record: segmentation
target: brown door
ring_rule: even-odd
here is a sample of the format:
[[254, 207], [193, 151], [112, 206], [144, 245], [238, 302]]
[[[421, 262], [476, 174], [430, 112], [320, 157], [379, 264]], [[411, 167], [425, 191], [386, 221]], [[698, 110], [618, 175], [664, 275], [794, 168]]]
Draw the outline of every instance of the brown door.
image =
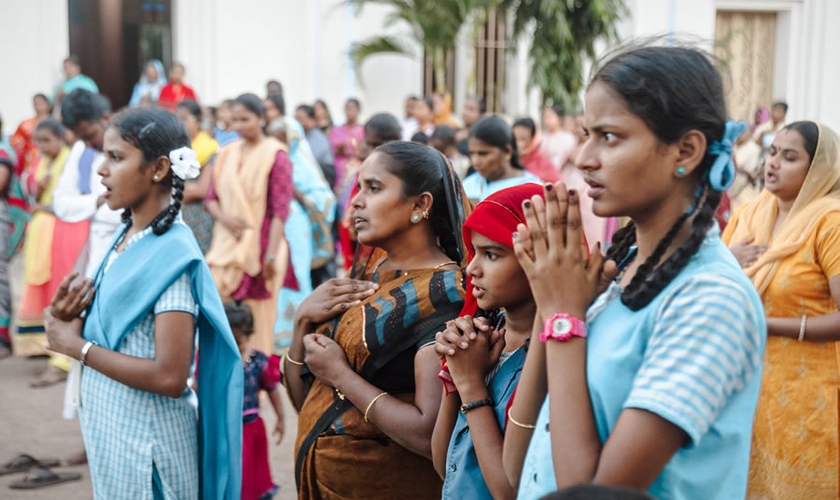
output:
[[128, 103], [134, 85], [137, 81], [147, 60], [160, 59], [167, 67], [171, 62], [171, 0], [68, 0], [70, 52], [79, 57], [83, 72], [96, 81], [102, 93], [110, 98], [114, 109], [122, 108]]

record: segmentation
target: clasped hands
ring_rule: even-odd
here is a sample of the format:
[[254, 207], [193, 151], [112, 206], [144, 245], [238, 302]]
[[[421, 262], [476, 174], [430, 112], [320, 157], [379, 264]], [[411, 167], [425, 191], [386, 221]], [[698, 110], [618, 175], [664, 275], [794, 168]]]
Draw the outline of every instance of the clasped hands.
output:
[[45, 329], [47, 340], [47, 349], [62, 354], [75, 358], [79, 356], [81, 351], [83, 322], [81, 315], [92, 301], [95, 293], [92, 280], [88, 278], [76, 281], [80, 273], [75, 272], [65, 277], [61, 283], [49, 307], [44, 310]]
[[513, 238], [515, 254], [528, 279], [539, 314], [544, 317], [561, 311], [584, 320], [587, 308], [618, 273], [615, 262], [605, 260], [598, 242], [590, 253], [583, 231], [580, 204], [580, 193], [567, 190], [565, 185], [561, 182], [554, 185], [545, 185], [544, 198], [537, 196], [523, 202], [526, 224], [519, 224]]

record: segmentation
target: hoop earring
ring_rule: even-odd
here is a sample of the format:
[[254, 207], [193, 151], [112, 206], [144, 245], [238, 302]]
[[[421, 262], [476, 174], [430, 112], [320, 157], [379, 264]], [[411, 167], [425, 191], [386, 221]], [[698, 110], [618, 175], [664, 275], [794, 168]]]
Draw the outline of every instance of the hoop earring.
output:
[[430, 218], [430, 215], [428, 210], [424, 210], [423, 214], [423, 218], [427, 220]]

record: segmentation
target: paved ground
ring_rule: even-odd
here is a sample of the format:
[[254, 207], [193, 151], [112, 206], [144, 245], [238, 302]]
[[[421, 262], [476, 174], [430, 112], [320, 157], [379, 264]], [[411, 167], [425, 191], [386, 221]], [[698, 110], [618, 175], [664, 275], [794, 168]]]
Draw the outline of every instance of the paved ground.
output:
[[[41, 458], [65, 458], [82, 449], [82, 441], [78, 421], [66, 421], [61, 416], [64, 384], [42, 389], [30, 389], [27, 382], [46, 366], [46, 359], [31, 359], [10, 358], [0, 361], [0, 461], [4, 464], [22, 452]], [[0, 476], [0, 500], [87, 500], [93, 497], [87, 466], [58, 469], [82, 473], [82, 480], [31, 491], [20, 491], [8, 489], [9, 484], [22, 478], [21, 474]], [[281, 485], [280, 493], [274, 498], [280, 500], [291, 500], [295, 498], [292, 451], [297, 424], [296, 415], [283, 394], [286, 410], [286, 434], [280, 447], [271, 444], [270, 451], [274, 481]], [[268, 404], [263, 404], [263, 416], [268, 428], [272, 430], [275, 418]], [[20, 266], [13, 266], [13, 287], [17, 293], [20, 289]]]
[[[82, 449], [82, 441], [78, 422], [61, 419], [61, 406], [64, 384], [42, 389], [29, 389], [28, 381], [47, 365], [44, 359], [28, 360], [17, 358], [10, 358], [0, 361], [0, 394], [3, 402], [0, 406], [0, 463], [4, 463], [21, 453], [27, 453], [40, 458], [64, 458]], [[9, 483], [22, 479], [20, 474], [0, 476], [0, 500], [45, 500], [49, 499], [84, 500], [92, 498], [89, 474], [86, 467], [60, 468], [61, 470], [82, 472], [83, 480], [31, 491], [19, 491], [8, 489]], [[270, 446], [271, 461], [274, 480], [282, 486], [276, 498], [280, 500], [295, 499], [294, 490], [292, 451], [296, 426], [296, 416], [287, 401], [286, 408], [286, 435], [280, 446]], [[268, 405], [264, 405], [263, 416], [269, 429], [273, 428], [274, 416]]]

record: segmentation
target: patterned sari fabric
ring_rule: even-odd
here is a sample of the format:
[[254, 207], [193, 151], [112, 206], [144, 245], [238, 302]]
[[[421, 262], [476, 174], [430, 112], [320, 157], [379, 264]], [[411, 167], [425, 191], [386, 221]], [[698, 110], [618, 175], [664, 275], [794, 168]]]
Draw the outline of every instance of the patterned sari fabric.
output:
[[[414, 396], [413, 358], [418, 349], [433, 343], [436, 332], [443, 329], [445, 322], [458, 316], [464, 301], [463, 274], [459, 271], [427, 269], [379, 273], [369, 264], [361, 278], [380, 283], [378, 293], [331, 322], [318, 328], [319, 332], [332, 337], [345, 351], [351, 366], [357, 373], [362, 372], [365, 365], [397, 352], [401, 353], [381, 369], [371, 382], [401, 400], [412, 403]], [[299, 498], [314, 499], [366, 498], [371, 500], [401, 498], [431, 499], [440, 498], [441, 482], [430, 461], [398, 445], [373, 424], [364, 420], [362, 412], [355, 407], [351, 407], [332, 422], [328, 430], [319, 436], [303, 458], [300, 474]], [[332, 388], [315, 379], [300, 413], [295, 456], [299, 453], [303, 442], [320, 417], [332, 406], [338, 396]]]
[[[756, 498], [779, 500], [840, 498], [840, 396], [840, 345], [836, 342], [819, 343], [798, 341], [774, 336], [768, 339], [761, 392], [755, 419], [751, 458], [749, 491]], [[788, 216], [776, 233], [771, 235], [778, 213], [776, 197], [767, 191], [734, 214], [722, 238], [729, 246], [752, 236], [757, 244], [769, 244], [770, 248], [752, 267], [745, 269], [761, 294], [768, 317], [799, 318], [806, 315], [810, 318], [837, 312], [837, 307], [831, 295], [829, 280], [840, 274], [840, 170], [838, 148], [840, 141], [831, 129], [820, 125], [819, 144], [803, 186]]]
[[329, 134], [329, 141], [333, 152], [335, 169], [337, 178], [336, 187], [336, 192], [340, 192], [347, 181], [347, 175], [346, 166], [349, 160], [357, 155], [358, 146], [362, 143], [364, 136], [364, 130], [363, 126], [359, 125], [352, 126], [345, 124], [338, 127], [334, 127]]
[[16, 153], [18, 158], [18, 163], [15, 169], [16, 175], [20, 175], [24, 172], [28, 171], [38, 161], [38, 149], [34, 142], [34, 132], [40, 120], [36, 117], [32, 117], [21, 122], [15, 132], [10, 138], [10, 142]]
[[[435, 268], [378, 272], [378, 267], [386, 257], [385, 251], [374, 247], [366, 259], [358, 257], [351, 276], [380, 284], [376, 294], [315, 330], [336, 341], [345, 352], [351, 368], [376, 387], [405, 402], [413, 404], [415, 389], [414, 358], [419, 349], [430, 346], [447, 321], [456, 318], [464, 305], [464, 272], [445, 270], [441, 264]], [[300, 499], [439, 499], [442, 483], [431, 462], [399, 445], [372, 423], [365, 421], [363, 413], [332, 388], [305, 374], [305, 380], [311, 384], [298, 418], [298, 433], [295, 446], [296, 478]], [[460, 227], [472, 208], [451, 165], [440, 155], [440, 168], [446, 171], [443, 182], [449, 206], [449, 222], [452, 227]], [[463, 240], [459, 239], [458, 259], [461, 270], [467, 265]]]
[[[291, 201], [289, 215], [284, 226], [284, 231], [288, 245], [291, 271], [294, 283], [287, 280], [280, 292], [277, 303], [277, 320], [274, 326], [274, 344], [275, 352], [288, 347], [292, 337], [296, 312], [300, 304], [313, 291], [310, 270], [323, 265], [328, 260], [334, 257], [334, 247], [324, 248], [324, 240], [317, 237], [316, 227], [331, 227], [335, 216], [335, 197], [309, 147], [300, 124], [290, 118], [286, 118], [289, 157], [293, 166], [293, 182], [299, 198]], [[321, 220], [323, 224], [315, 224], [314, 220]]]
[[276, 319], [276, 297], [281, 285], [295, 279], [287, 257], [283, 252], [283, 244], [278, 248], [275, 265], [277, 274], [270, 283], [262, 277], [262, 266], [265, 261], [272, 219], [279, 218], [285, 222], [288, 217], [293, 190], [292, 177], [292, 165], [286, 153], [286, 146], [272, 138], [263, 138], [246, 160], [242, 159], [243, 141], [233, 142], [220, 151], [214, 169], [214, 177], [205, 200], [218, 200], [222, 212], [243, 219], [251, 227], [238, 238], [222, 224], [215, 224], [211, 246], [205, 257], [223, 299], [244, 300], [254, 313], [255, 331], [251, 345], [264, 352], [273, 352], [273, 330]]
[[[202, 252], [206, 254], [210, 247], [213, 232], [214, 222], [212, 216], [204, 210], [203, 200], [197, 200], [184, 204], [182, 211], [185, 223], [191, 228], [198, 242]], [[196, 153], [197, 159], [203, 170], [214, 158], [219, 148], [217, 141], [202, 131], [192, 141], [191, 147]], [[196, 180], [187, 182], [198, 182]]]
[[[24, 247], [24, 289], [16, 321], [15, 349], [17, 354], [25, 356], [42, 355], [47, 354], [45, 347], [43, 312], [49, 305], [60, 283], [72, 267], [62, 266], [67, 259], [56, 258], [57, 254], [68, 253], [73, 254], [76, 247], [75, 241], [60, 240], [55, 238], [56, 218], [51, 212], [40, 211], [33, 214], [26, 232]], [[69, 148], [64, 147], [54, 159], [42, 158], [34, 168], [34, 175], [30, 177], [33, 185], [49, 177], [48, 185], [36, 202], [50, 208], [52, 204], [52, 194], [57, 185], [69, 155]]]

